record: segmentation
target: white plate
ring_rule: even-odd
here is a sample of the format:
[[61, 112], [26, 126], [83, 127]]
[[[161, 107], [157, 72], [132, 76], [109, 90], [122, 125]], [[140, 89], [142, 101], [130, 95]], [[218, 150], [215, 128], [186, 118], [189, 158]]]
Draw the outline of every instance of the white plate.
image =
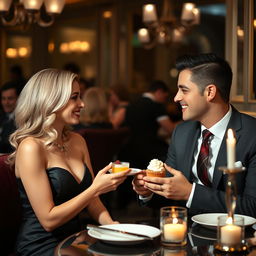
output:
[[[91, 229], [87, 232], [91, 237], [96, 238], [103, 241], [107, 243], [116, 244], [133, 244], [140, 243], [146, 241], [145, 239], [138, 237], [133, 237], [129, 235], [120, 234], [119, 236], [118, 232], [116, 236], [115, 236], [104, 233], [104, 230], [100, 231], [101, 232]], [[108, 227], [112, 229], [120, 230], [128, 232], [138, 233], [138, 234], [150, 236], [150, 237], [154, 238], [160, 235], [160, 233], [161, 233], [159, 229], [151, 226], [139, 224], [113, 224], [109, 225], [103, 225], [103, 227]]]
[[[132, 170], [127, 174], [128, 176], [133, 175], [135, 175], [141, 172], [143, 170], [136, 168], [128, 168]], [[111, 170], [110, 168], [109, 173], [112, 173], [112, 169]]]
[[[208, 228], [213, 228], [217, 227], [218, 220], [217, 222], [217, 220], [219, 216], [224, 216], [228, 214], [222, 213], [208, 213], [206, 214], [201, 214], [193, 216], [192, 219], [194, 222], [204, 226]], [[244, 225], [247, 226], [253, 225], [256, 221], [256, 219], [252, 217], [243, 215], [235, 214], [235, 216], [239, 216], [244, 218]]]
[[217, 235], [216, 228], [212, 229], [214, 228], [208, 229], [209, 228], [204, 228], [204, 226], [193, 223], [191, 227], [190, 232], [187, 234], [191, 235], [190, 234], [194, 237], [201, 238], [199, 239], [211, 240], [213, 241], [217, 239]]

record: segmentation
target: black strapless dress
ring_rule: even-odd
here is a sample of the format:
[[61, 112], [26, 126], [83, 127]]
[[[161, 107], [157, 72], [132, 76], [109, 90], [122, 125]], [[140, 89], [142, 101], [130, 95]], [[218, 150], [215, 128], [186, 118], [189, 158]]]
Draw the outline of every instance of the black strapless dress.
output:
[[[32, 208], [22, 183], [20, 179], [17, 179], [22, 206], [23, 216], [22, 224], [17, 238], [16, 249], [18, 255], [27, 256], [53, 256], [55, 248], [59, 242], [68, 236], [81, 230], [81, 224], [80, 226], [79, 216], [77, 216], [58, 228], [51, 232], [47, 232], [41, 225]], [[71, 199], [89, 187], [93, 181], [89, 170], [86, 166], [85, 171], [82, 181], [78, 183], [71, 173], [64, 169], [59, 167], [53, 167], [46, 170], [48, 175], [52, 190], [55, 205], [59, 205]]]

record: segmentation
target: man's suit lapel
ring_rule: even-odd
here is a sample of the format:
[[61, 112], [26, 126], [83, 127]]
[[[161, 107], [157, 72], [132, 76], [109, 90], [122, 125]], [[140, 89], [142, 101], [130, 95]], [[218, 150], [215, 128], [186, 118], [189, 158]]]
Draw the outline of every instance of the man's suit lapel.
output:
[[[213, 181], [212, 183], [214, 188], [217, 188], [221, 179], [223, 172], [218, 169], [219, 167], [223, 166], [227, 166], [227, 160], [226, 141], [226, 134], [228, 129], [230, 128], [234, 130], [235, 132], [235, 136], [238, 144], [241, 133], [241, 115], [233, 106], [232, 108], [232, 114], [226, 130], [225, 134], [223, 138], [219, 152], [217, 158], [214, 171], [213, 177]], [[239, 160], [238, 158], [237, 161]]]
[[187, 160], [184, 159], [184, 167], [183, 172], [185, 176], [186, 176], [188, 180], [192, 181], [192, 169], [194, 157], [194, 151], [196, 150], [197, 146], [197, 142], [201, 132], [201, 127], [200, 123], [195, 123], [195, 125], [194, 129], [190, 129], [187, 143], [185, 144], [188, 145], [184, 154], [184, 156], [188, 156]]

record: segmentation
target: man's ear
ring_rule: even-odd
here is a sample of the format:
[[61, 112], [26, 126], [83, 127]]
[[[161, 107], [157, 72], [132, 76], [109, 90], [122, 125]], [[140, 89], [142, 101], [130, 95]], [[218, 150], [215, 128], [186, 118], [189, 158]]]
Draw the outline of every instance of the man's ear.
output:
[[212, 101], [216, 96], [217, 91], [217, 87], [213, 84], [208, 85], [205, 89], [205, 93], [207, 97], [208, 101]]

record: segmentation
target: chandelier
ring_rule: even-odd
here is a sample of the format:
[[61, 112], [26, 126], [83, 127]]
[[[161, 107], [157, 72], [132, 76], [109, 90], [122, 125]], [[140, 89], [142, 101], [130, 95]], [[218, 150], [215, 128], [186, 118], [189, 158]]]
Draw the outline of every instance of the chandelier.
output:
[[138, 34], [138, 38], [144, 47], [149, 49], [153, 47], [157, 44], [161, 44], [168, 45], [173, 42], [180, 42], [187, 31], [194, 25], [199, 24], [200, 20], [200, 12], [198, 8], [195, 8], [195, 4], [191, 3], [184, 3], [182, 8], [181, 17], [179, 21], [173, 14], [173, 9], [170, 0], [164, 0], [163, 5], [162, 14], [159, 19], [157, 16], [156, 8], [154, 4], [147, 4], [143, 6], [143, 21], [146, 27], [139, 29]]
[[[13, 0], [13, 5], [11, 0], [0, 0], [0, 17], [3, 25], [8, 26], [22, 25], [25, 27], [28, 25], [35, 23], [43, 27], [46, 27], [52, 25], [54, 21], [56, 15], [61, 13], [65, 4], [65, 0], [23, 0], [17, 1], [19, 0]], [[40, 10], [43, 4], [44, 3], [46, 13], [43, 16]]]

